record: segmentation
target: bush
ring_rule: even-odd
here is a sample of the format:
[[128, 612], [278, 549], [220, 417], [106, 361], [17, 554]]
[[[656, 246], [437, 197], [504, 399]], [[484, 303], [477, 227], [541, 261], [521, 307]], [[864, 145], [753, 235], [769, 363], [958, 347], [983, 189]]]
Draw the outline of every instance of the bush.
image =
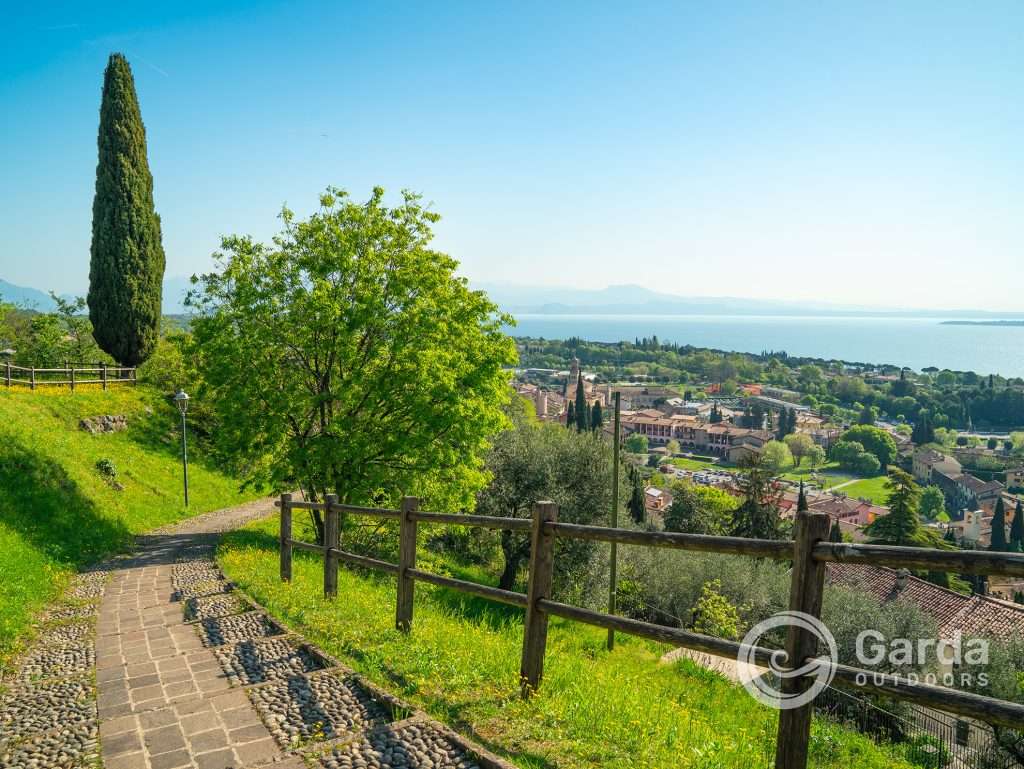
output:
[[908, 761], [926, 769], [941, 769], [949, 764], [951, 757], [950, 752], [943, 742], [930, 735], [923, 734], [914, 737], [906, 743], [905, 755]]
[[115, 480], [117, 477], [117, 471], [113, 462], [107, 458], [97, 460], [94, 467], [101, 476], [109, 480]]

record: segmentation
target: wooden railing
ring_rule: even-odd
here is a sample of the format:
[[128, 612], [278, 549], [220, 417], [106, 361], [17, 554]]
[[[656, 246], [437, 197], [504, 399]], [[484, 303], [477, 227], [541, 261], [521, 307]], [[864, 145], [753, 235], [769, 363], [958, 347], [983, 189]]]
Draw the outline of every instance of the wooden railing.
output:
[[85, 364], [77, 365], [66, 363], [63, 368], [42, 368], [18, 366], [6, 361], [3, 365], [4, 386], [11, 387], [16, 385], [29, 387], [34, 390], [38, 386], [46, 385], [53, 386], [69, 386], [73, 390], [80, 385], [100, 384], [105, 391], [110, 384], [137, 384], [137, 368], [113, 366], [101, 362], [91, 366]]
[[[798, 513], [792, 542], [663, 532], [648, 532], [557, 522], [557, 505], [540, 501], [534, 506], [532, 520], [419, 511], [417, 498], [405, 497], [399, 510], [340, 504], [333, 494], [320, 503], [294, 500], [285, 493], [276, 504], [280, 507], [280, 576], [283, 581], [291, 581], [293, 548], [320, 553], [324, 559], [324, 595], [329, 598], [336, 597], [339, 561], [397, 575], [396, 628], [406, 632], [412, 631], [414, 586], [417, 580], [526, 609], [520, 675], [522, 696], [527, 697], [539, 688], [543, 674], [548, 618], [555, 616], [736, 660], [740, 652], [749, 653], [756, 664], [767, 666], [771, 664], [792, 670], [817, 660], [817, 640], [811, 631], [790, 626], [783, 651], [751, 646], [686, 630], [617, 616], [553, 601], [551, 595], [554, 543], [561, 538], [738, 555], [792, 563], [789, 609], [820, 617], [826, 563], [857, 563], [987, 575], [1024, 576], [1024, 554], [971, 551], [954, 551], [828, 542], [831, 519], [824, 513]], [[458, 525], [524, 532], [531, 540], [527, 594], [515, 592], [422, 571], [416, 567], [416, 537], [418, 523]], [[835, 685], [880, 694], [1008, 728], [1024, 730], [1024, 705], [850, 666], [833, 664]], [[399, 524], [399, 564], [391, 563], [341, 550], [339, 517], [341, 513], [397, 520]], [[802, 769], [806, 768], [813, 703], [779, 713], [775, 769]], [[292, 511], [313, 510], [324, 512], [325, 546], [299, 541], [292, 538]], [[810, 676], [783, 678], [783, 695], [805, 691], [812, 683]]]

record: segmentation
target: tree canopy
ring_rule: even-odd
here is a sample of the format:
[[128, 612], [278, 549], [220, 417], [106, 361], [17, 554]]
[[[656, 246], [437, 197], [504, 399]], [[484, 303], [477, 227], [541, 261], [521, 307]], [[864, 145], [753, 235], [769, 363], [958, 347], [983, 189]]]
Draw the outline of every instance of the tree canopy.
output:
[[215, 435], [220, 446], [251, 480], [281, 490], [299, 486], [315, 498], [333, 490], [347, 503], [395, 503], [403, 493], [425, 497], [431, 505], [453, 508], [472, 507], [475, 493], [487, 482], [482, 460], [490, 438], [509, 424], [502, 408], [510, 396], [506, 368], [516, 361], [515, 347], [501, 326], [510, 322], [482, 292], [471, 291], [456, 273], [457, 261], [428, 247], [438, 215], [422, 207], [419, 196], [406, 192], [396, 207], [385, 206], [383, 190], [376, 187], [366, 203], [354, 203], [345, 191], [330, 187], [321, 199], [321, 209], [304, 222], [283, 210], [284, 229], [268, 246], [243, 235], [224, 238], [216, 272], [203, 276], [189, 300], [199, 313], [193, 324], [199, 366], [205, 383], [201, 397], [211, 403], [218, 419]]
[[148, 163], [145, 133], [130, 66], [122, 54], [111, 54], [105, 73], [98, 138], [98, 160], [93, 208], [90, 278], [88, 297], [89, 314], [95, 338], [100, 347], [123, 365], [134, 366], [146, 360], [157, 345], [161, 316], [162, 287], [165, 265], [160, 223], [153, 201], [153, 182]]

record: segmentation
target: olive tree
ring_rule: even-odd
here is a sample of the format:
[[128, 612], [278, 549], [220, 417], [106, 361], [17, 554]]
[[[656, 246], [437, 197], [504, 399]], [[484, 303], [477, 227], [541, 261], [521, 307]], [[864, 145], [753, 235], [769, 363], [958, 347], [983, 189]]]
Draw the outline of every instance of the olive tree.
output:
[[[487, 456], [487, 467], [491, 474], [491, 482], [479, 493], [477, 511], [482, 514], [513, 518], [530, 518], [535, 501], [549, 500], [559, 504], [559, 521], [574, 523], [606, 525], [611, 514], [612, 448], [599, 434], [566, 430], [551, 424], [541, 424], [522, 419], [513, 413], [514, 426], [497, 437]], [[582, 574], [594, 550], [593, 544], [580, 540], [560, 539], [556, 547], [555, 570], [556, 588], [561, 592]], [[503, 566], [498, 585], [504, 589], [512, 589], [530, 554], [529, 537], [523, 533], [503, 531], [499, 537]], [[624, 503], [630, 487], [620, 466], [620, 506]]]
[[[343, 190], [328, 188], [317, 213], [300, 222], [286, 209], [282, 212], [283, 229], [268, 246], [243, 235], [224, 238], [215, 271], [200, 278], [188, 301], [199, 311], [192, 327], [204, 389], [200, 396], [211, 404], [218, 420], [215, 439], [246, 473], [247, 481], [281, 490], [299, 487], [314, 500], [334, 491], [345, 504], [393, 504], [404, 494], [423, 496], [431, 506], [466, 507], [486, 481], [482, 458], [490, 438], [508, 424], [502, 408], [509, 398], [507, 367], [516, 361], [514, 344], [501, 327], [510, 322], [483, 293], [470, 290], [452, 258], [428, 247], [438, 215], [422, 207], [419, 197], [406, 191], [397, 207], [385, 206], [383, 189], [376, 188], [366, 203], [354, 203]], [[323, 523], [314, 515], [319, 535]]]

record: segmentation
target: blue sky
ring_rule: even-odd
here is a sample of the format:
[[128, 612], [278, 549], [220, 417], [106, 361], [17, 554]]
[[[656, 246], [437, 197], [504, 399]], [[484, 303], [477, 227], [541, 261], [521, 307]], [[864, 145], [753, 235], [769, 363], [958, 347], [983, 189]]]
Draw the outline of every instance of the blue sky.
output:
[[629, 282], [679, 294], [771, 297], [899, 306], [1018, 309], [1024, 249], [1024, 3], [778, 3], [211, 3], [40, 3], [6, 9], [0, 49], [0, 169], [0, 278], [44, 289], [85, 291], [87, 277], [99, 99], [107, 55], [122, 50], [132, 63], [146, 127], [170, 276], [205, 270], [222, 234], [243, 232], [268, 239], [282, 203], [305, 215], [329, 183], [364, 197], [373, 185], [420, 190], [442, 215], [437, 245], [458, 258], [470, 280], [589, 287]]

